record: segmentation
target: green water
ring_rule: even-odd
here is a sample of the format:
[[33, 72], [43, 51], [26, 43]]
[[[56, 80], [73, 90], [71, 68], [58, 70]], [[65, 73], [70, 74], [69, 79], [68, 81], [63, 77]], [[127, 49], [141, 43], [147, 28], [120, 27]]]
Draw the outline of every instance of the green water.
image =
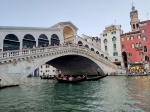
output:
[[109, 76], [105, 78], [98, 81], [94, 81], [88, 82], [87, 81], [78, 83], [79, 84], [67, 84], [57, 83], [57, 81], [53, 80], [42, 80], [38, 78], [31, 78], [25, 79], [23, 84], [22, 85], [18, 87], [8, 88], [0, 90], [0, 112], [150, 112], [150, 77], [146, 76], [137, 77], [115, 76]]

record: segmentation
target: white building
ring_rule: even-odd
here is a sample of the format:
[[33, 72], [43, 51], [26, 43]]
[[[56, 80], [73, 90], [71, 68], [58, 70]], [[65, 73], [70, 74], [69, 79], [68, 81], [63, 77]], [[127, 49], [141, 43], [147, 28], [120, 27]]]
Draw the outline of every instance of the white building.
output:
[[51, 76], [56, 75], [56, 71], [57, 72], [55, 67], [52, 66], [47, 64], [45, 64], [40, 67], [39, 68], [39, 76], [44, 76], [42, 75], [46, 76], [53, 75]]
[[86, 41], [91, 44], [95, 47], [99, 49], [101, 49], [101, 42], [100, 38], [96, 37], [93, 37], [82, 34], [82, 38]]
[[121, 65], [123, 65], [122, 57], [121, 53], [120, 38], [120, 34], [122, 34], [121, 25], [109, 25], [111, 26], [107, 26], [105, 29], [101, 35], [100, 33], [101, 45], [101, 50], [107, 53], [108, 53], [110, 61], [111, 61], [120, 66]]

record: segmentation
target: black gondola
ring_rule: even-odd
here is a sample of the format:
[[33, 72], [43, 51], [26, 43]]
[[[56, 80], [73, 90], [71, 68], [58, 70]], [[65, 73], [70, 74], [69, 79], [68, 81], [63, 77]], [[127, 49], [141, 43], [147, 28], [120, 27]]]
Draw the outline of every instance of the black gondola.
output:
[[40, 76], [41, 79], [54, 79], [56, 77], [52, 76], [54, 77], [50, 76]]
[[65, 81], [63, 77], [61, 77], [55, 76], [55, 78], [58, 82], [65, 83], [74, 83], [81, 82], [85, 80], [85, 76], [84, 76], [80, 78], [74, 78], [71, 80], [67, 79], [66, 77]]
[[86, 80], [89, 81], [95, 81], [103, 78], [109, 75], [103, 75], [105, 76], [100, 76], [90, 77], [86, 77]]

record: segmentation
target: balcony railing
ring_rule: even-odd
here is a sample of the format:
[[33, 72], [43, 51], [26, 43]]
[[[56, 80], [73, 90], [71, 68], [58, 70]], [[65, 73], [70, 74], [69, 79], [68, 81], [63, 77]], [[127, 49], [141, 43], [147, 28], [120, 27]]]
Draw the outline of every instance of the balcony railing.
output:
[[134, 48], [137, 50], [143, 50], [143, 46], [139, 46]]

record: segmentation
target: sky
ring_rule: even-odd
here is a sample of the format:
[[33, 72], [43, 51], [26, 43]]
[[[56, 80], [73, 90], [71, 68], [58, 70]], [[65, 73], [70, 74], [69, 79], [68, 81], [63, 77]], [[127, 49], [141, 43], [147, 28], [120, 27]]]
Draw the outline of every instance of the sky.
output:
[[[79, 29], [77, 33], [77, 34], [81, 36], [83, 34], [90, 36], [98, 36], [102, 33], [106, 26], [113, 24], [121, 25], [124, 32], [128, 32], [131, 31], [130, 24], [130, 13], [132, 5], [133, 2], [133, 4], [138, 11], [140, 21], [144, 21], [150, 18], [150, 0], [0, 0], [0, 26], [14, 26], [35, 27], [50, 27], [60, 22], [72, 21], [71, 22]], [[147, 12], [148, 14], [149, 16], [147, 16]]]

